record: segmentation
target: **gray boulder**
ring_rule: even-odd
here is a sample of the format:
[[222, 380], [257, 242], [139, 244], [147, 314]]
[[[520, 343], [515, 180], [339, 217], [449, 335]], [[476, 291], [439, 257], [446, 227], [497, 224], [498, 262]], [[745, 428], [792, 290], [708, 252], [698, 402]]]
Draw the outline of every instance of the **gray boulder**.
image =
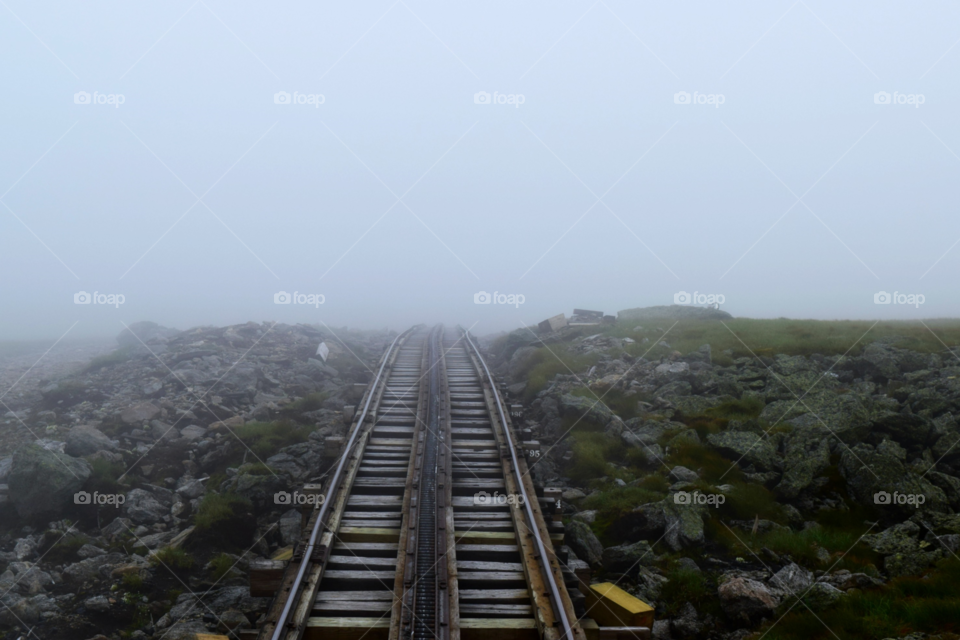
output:
[[702, 513], [703, 507], [693, 504], [678, 504], [669, 496], [659, 503], [662, 509], [664, 518], [664, 535], [663, 539], [669, 547], [675, 551], [703, 543], [705, 539]]
[[638, 565], [653, 565], [655, 561], [655, 556], [649, 542], [644, 539], [630, 544], [625, 544], [604, 548], [602, 554], [602, 561], [604, 568], [610, 571], [625, 573], [634, 571]]
[[825, 471], [830, 461], [830, 451], [828, 439], [815, 432], [801, 430], [790, 435], [786, 440], [783, 464], [784, 471], [780, 482], [776, 489], [777, 493], [785, 498], [794, 498], [811, 484], [815, 478]]
[[125, 424], [138, 425], [146, 421], [154, 420], [160, 413], [160, 408], [149, 402], [142, 402], [127, 407], [121, 414], [121, 419]]
[[[848, 494], [862, 505], [877, 506], [892, 518], [907, 518], [919, 511], [932, 511], [945, 512], [949, 510], [949, 502], [943, 490], [907, 468], [903, 460], [906, 454], [897, 444], [887, 440], [877, 447], [861, 443], [850, 448], [845, 446], [841, 453], [839, 469], [846, 481]], [[898, 502], [899, 496], [923, 496], [922, 505], [918, 508], [918, 501]]]
[[595, 568], [599, 567], [602, 562], [603, 547], [591, 529], [587, 524], [577, 520], [572, 520], [565, 528], [565, 538], [567, 543], [577, 556]]
[[169, 508], [165, 507], [149, 492], [142, 489], [133, 489], [127, 494], [123, 507], [123, 513], [134, 522], [138, 524], [150, 525], [160, 521], [169, 514]]
[[75, 457], [80, 457], [90, 455], [102, 450], [109, 451], [115, 451], [117, 447], [112, 440], [95, 427], [88, 425], [81, 425], [71, 429], [66, 438], [65, 454]]
[[78, 492], [93, 471], [87, 462], [47, 449], [35, 444], [28, 444], [17, 450], [14, 455], [8, 480], [8, 493], [10, 501], [16, 508], [21, 517], [28, 518], [43, 516], [55, 516], [65, 507], [74, 501], [74, 494]]
[[736, 576], [725, 581], [719, 586], [718, 590], [721, 606], [726, 614], [733, 619], [751, 623], [772, 615], [780, 603], [781, 598], [764, 584], [756, 580], [740, 576]]
[[764, 471], [775, 471], [779, 466], [779, 460], [773, 446], [759, 434], [747, 431], [727, 431], [718, 433], [707, 435], [707, 442], [721, 454], [735, 461], [739, 460], [743, 463], [751, 464]]

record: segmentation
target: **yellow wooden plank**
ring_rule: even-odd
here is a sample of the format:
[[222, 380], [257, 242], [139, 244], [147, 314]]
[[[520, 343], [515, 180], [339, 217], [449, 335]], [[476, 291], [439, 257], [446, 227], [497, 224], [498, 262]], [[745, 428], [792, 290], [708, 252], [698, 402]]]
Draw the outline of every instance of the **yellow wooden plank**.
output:
[[655, 609], [612, 583], [601, 583], [590, 586], [590, 590], [586, 595], [587, 613], [602, 626], [647, 627], [652, 629]]

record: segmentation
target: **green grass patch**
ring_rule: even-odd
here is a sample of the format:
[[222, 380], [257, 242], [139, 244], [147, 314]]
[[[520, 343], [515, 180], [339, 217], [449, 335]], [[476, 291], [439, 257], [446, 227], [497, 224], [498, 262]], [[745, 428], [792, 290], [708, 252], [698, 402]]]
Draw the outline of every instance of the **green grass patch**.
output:
[[122, 586], [130, 591], [139, 592], [143, 587], [144, 580], [137, 571], [123, 574], [121, 581]]
[[583, 509], [596, 510], [597, 516], [591, 527], [605, 545], [609, 546], [627, 541], [624, 537], [629, 531], [629, 527], [619, 526], [621, 519], [638, 506], [661, 500], [666, 496], [669, 485], [668, 481], [661, 476], [654, 474], [642, 479], [637, 485], [622, 487], [608, 485], [584, 499], [581, 505]]
[[[747, 558], [751, 558], [765, 547], [781, 555], [787, 554], [798, 564], [812, 570], [825, 569], [840, 560], [834, 569], [847, 569], [851, 571], [872, 573], [868, 566], [879, 561], [879, 557], [863, 545], [857, 544], [860, 535], [866, 531], [866, 526], [858, 533], [829, 528], [813, 529], [798, 531], [786, 529], [776, 530], [754, 536], [748, 531], [734, 530], [735, 535], [721, 525], [711, 525], [711, 535], [727, 547], [732, 555]], [[831, 556], [829, 561], [821, 562], [817, 554], [820, 548], [825, 549]]]
[[60, 538], [60, 532], [54, 531], [49, 531], [43, 538], [52, 537], [57, 541], [49, 549], [42, 553], [43, 560], [48, 563], [55, 564], [63, 564], [75, 562], [78, 558], [76, 554], [81, 547], [90, 541], [86, 536], [69, 534]]
[[573, 442], [572, 449], [574, 453], [573, 465], [564, 472], [576, 481], [585, 482], [607, 476], [612, 478], [619, 477], [626, 480], [624, 470], [611, 464], [611, 462], [623, 462], [625, 458], [625, 451], [621, 440], [605, 433], [585, 431], [575, 431], [572, 436]]
[[[758, 516], [762, 519], [771, 520], [782, 523], [785, 521], [782, 508], [772, 492], [755, 482], [727, 482], [736, 488], [727, 493], [725, 503], [719, 507], [720, 514], [726, 519], [751, 520]], [[729, 481], [729, 474], [725, 481]]]
[[[926, 320], [926, 324], [936, 335], [932, 335], [922, 323], [907, 321], [888, 321], [879, 323], [871, 329], [872, 322], [851, 320], [829, 321], [814, 320], [733, 318], [724, 321], [680, 320], [662, 339], [670, 344], [670, 349], [655, 346], [646, 357], [651, 360], [676, 349], [684, 354], [694, 351], [704, 344], [710, 344], [714, 361], [718, 364], [729, 364], [729, 359], [721, 352], [729, 350], [734, 357], [772, 356], [776, 354], [797, 355], [842, 355], [855, 344], [849, 355], [858, 355], [866, 345], [879, 339], [893, 340], [894, 346], [929, 353], [944, 351], [940, 339], [949, 346], [960, 345], [960, 321], [952, 319]], [[603, 333], [619, 337], [630, 337], [639, 342], [625, 348], [631, 355], [638, 356], [648, 351], [650, 344], [638, 344], [645, 336], [652, 342], [661, 340], [662, 333], [673, 324], [672, 320], [663, 319], [654, 321], [623, 321]], [[643, 325], [644, 330], [640, 332], [631, 331], [635, 325]]]
[[236, 563], [234, 557], [226, 553], [220, 553], [210, 561], [212, 578], [217, 582], [224, 578], [227, 574], [231, 572]]
[[717, 406], [706, 409], [705, 415], [709, 417], [726, 421], [733, 420], [745, 421], [759, 417], [765, 406], [764, 402], [757, 398], [746, 398], [724, 402]]
[[123, 487], [118, 480], [127, 468], [121, 463], [112, 463], [103, 459], [93, 459], [90, 463], [92, 469], [91, 473], [84, 486], [85, 490], [91, 493], [95, 491], [102, 493], [124, 493], [130, 487]]
[[303, 397], [284, 408], [285, 413], [297, 414], [321, 409], [325, 400], [329, 397], [329, 392], [315, 392]]
[[193, 522], [199, 530], [213, 531], [218, 527], [225, 526], [240, 517], [252, 508], [251, 502], [247, 499], [236, 494], [211, 492], [206, 494], [199, 505]]
[[833, 607], [814, 613], [803, 607], [797, 607], [779, 622], [768, 625], [769, 631], [765, 637], [774, 640], [823, 640], [839, 637], [852, 640], [872, 640], [878, 638], [899, 637], [915, 632], [940, 633], [945, 638], [957, 638], [960, 631], [960, 594], [956, 586], [960, 579], [960, 562], [951, 558], [940, 562], [936, 568], [923, 577], [910, 577], [898, 578], [877, 589], [849, 595]]
[[734, 483], [742, 480], [743, 475], [738, 467], [718, 453], [702, 445], [690, 442], [686, 442], [672, 448], [667, 460], [668, 465], [672, 467], [678, 465], [697, 471], [703, 479], [713, 484]]
[[664, 604], [665, 616], [672, 617], [680, 613], [687, 602], [693, 604], [701, 615], [708, 613], [715, 615], [722, 615], [715, 593], [715, 589], [710, 586], [705, 573], [674, 565], [667, 572], [668, 582], [664, 584], [658, 601]]
[[157, 566], [164, 566], [176, 573], [181, 573], [189, 571], [194, 566], [195, 562], [193, 556], [183, 549], [170, 547], [166, 547], [159, 550], [150, 557], [150, 562]]
[[251, 422], [234, 429], [234, 433], [260, 458], [265, 458], [275, 454], [282, 448], [294, 444], [305, 442], [313, 429], [286, 421], [278, 421], [274, 422]]
[[573, 353], [559, 346], [551, 345], [550, 349], [540, 348], [532, 352], [525, 357], [519, 367], [517, 373], [518, 379], [526, 379], [528, 383], [526, 389], [525, 394], [528, 400], [534, 398], [536, 394], [545, 389], [557, 374], [569, 374], [573, 372], [582, 376], [588, 368], [594, 365], [600, 360], [600, 354], [596, 353], [586, 355]]

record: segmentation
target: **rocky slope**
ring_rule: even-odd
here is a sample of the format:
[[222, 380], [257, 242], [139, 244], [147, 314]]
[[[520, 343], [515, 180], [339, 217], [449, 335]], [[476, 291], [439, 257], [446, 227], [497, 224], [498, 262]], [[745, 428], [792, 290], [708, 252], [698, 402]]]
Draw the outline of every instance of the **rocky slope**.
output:
[[[357, 401], [373, 367], [394, 334], [320, 330], [307, 325], [251, 324], [220, 328], [204, 327], [182, 332], [140, 322], [118, 337], [118, 350], [24, 387], [0, 422], [0, 431], [14, 433], [0, 457], [0, 629], [13, 639], [30, 629], [37, 638], [192, 638], [194, 633], [249, 628], [266, 603], [249, 595], [245, 572], [252, 560], [271, 557], [293, 544], [300, 530], [300, 511], [276, 502], [275, 493], [292, 492], [330, 465], [325, 441], [345, 434], [344, 409]], [[325, 362], [317, 353], [321, 341], [331, 350]]]
[[[742, 357], [713, 352], [709, 343], [686, 355], [646, 339], [638, 325], [635, 340], [622, 322], [618, 328], [582, 327], [544, 335], [520, 330], [489, 345], [514, 399], [525, 404], [525, 428], [541, 442], [542, 454], [530, 463], [537, 482], [562, 489], [567, 541], [575, 556], [593, 567], [594, 581], [613, 581], [657, 608], [656, 638], [742, 638], [770, 630], [766, 638], [834, 637], [876, 638], [909, 636], [953, 638], [960, 629], [960, 589], [952, 586], [960, 575], [960, 359], [948, 350], [926, 354], [897, 347], [895, 340], [869, 342], [851, 354], [796, 356], [770, 353]], [[874, 613], [869, 607], [912, 597], [915, 584], [927, 584], [929, 616], [905, 610]], [[543, 371], [562, 371], [544, 378]]]

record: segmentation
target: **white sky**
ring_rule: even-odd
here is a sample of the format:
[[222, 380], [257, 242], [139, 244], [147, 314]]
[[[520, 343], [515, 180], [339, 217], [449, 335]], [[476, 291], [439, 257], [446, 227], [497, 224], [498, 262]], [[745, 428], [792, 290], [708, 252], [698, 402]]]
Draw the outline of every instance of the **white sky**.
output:
[[[140, 3], [3, 1], [0, 11], [0, 301], [0, 339], [95, 335], [115, 335], [128, 323], [146, 319], [175, 327], [271, 320], [400, 329], [419, 321], [469, 325], [482, 335], [581, 307], [605, 310], [672, 303], [675, 292], [721, 293], [733, 315], [761, 317], [890, 318], [957, 316], [959, 155], [960, 4], [952, 3], [777, 1], [736, 3], [498, 2], [231, 3], [215, 0]], [[277, 291], [324, 294], [322, 307], [273, 304]], [[73, 304], [78, 291], [124, 295], [122, 307]], [[878, 291], [924, 295], [923, 306], [873, 304]], [[521, 306], [473, 304], [478, 291], [524, 295]], [[279, 92], [323, 95], [323, 105], [274, 104]], [[479, 92], [523, 95], [523, 105], [475, 104]], [[74, 103], [80, 92], [123, 95], [121, 106]], [[722, 95], [723, 105], [675, 103], [680, 92]], [[924, 104], [876, 104], [879, 91], [915, 96]]]

